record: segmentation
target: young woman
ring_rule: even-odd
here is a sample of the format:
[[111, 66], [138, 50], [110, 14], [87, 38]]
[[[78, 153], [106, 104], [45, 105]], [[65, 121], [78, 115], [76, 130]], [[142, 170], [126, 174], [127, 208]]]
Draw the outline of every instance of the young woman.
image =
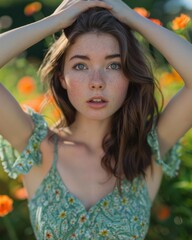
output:
[[[19, 174], [23, 174], [23, 180], [29, 196], [29, 208], [32, 225], [37, 239], [117, 239], [123, 240], [144, 239], [149, 226], [150, 210], [152, 202], [158, 190], [163, 172], [171, 176], [175, 175], [179, 167], [179, 160], [177, 156], [177, 142], [191, 126], [192, 120], [192, 109], [191, 105], [192, 91], [192, 48], [190, 44], [173, 33], [138, 15], [120, 0], [89, 1], [77, 0], [65, 0], [52, 15], [40, 21], [2, 34], [0, 38], [1, 66], [26, 49], [49, 35], [64, 29], [64, 34], [52, 46], [40, 68], [43, 82], [48, 83], [54, 97], [63, 114], [63, 118], [60, 125], [54, 129], [48, 129], [47, 125], [42, 116], [31, 111], [24, 113], [18, 104], [4, 87], [0, 84], [0, 133], [12, 146], [22, 154], [14, 161], [11, 157], [10, 147], [5, 140], [1, 139], [1, 153], [5, 169], [13, 179]], [[176, 95], [163, 112], [159, 115], [154, 93], [156, 85], [148, 67], [141, 49], [130, 28], [136, 30], [141, 34], [162, 53], [183, 78], [186, 86]]]

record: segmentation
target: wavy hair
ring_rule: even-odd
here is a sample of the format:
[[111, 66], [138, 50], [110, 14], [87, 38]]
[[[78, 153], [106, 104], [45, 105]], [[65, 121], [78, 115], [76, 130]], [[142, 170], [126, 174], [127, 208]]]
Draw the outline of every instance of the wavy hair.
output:
[[124, 176], [130, 181], [141, 175], [145, 177], [145, 170], [152, 165], [152, 155], [151, 150], [147, 142], [147, 136], [159, 114], [158, 105], [155, 96], [155, 89], [159, 88], [153, 76], [147, 60], [143, 51], [138, 41], [129, 27], [116, 19], [109, 11], [99, 8], [95, 8], [82, 13], [71, 26], [64, 30], [64, 34], [54, 43], [48, 52], [40, 69], [41, 77], [44, 82], [48, 84], [51, 91], [58, 106], [61, 110], [64, 118], [62, 122], [62, 126], [68, 126], [74, 122], [76, 111], [70, 102], [68, 98], [66, 90], [61, 85], [58, 75], [63, 69], [67, 49], [73, 44], [80, 35], [92, 32], [97, 33], [105, 33], [110, 34], [117, 39], [120, 47], [121, 60], [123, 72], [129, 81], [129, 85], [126, 98], [120, 109], [112, 116], [112, 126], [110, 135], [104, 137], [102, 144], [105, 153], [101, 160], [102, 167], [106, 170], [109, 175], [117, 177], [118, 188], [121, 192], [121, 184], [122, 176]]

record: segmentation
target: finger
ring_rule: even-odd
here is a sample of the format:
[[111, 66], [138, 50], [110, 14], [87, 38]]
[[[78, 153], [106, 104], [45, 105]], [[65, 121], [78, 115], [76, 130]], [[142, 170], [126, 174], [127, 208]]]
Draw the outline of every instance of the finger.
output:
[[110, 9], [111, 11], [112, 7], [110, 4], [103, 2], [105, 1], [97, 0], [98, 1], [92, 0], [85, 0], [82, 2], [86, 3], [87, 7], [88, 8], [99, 7], [109, 9]]

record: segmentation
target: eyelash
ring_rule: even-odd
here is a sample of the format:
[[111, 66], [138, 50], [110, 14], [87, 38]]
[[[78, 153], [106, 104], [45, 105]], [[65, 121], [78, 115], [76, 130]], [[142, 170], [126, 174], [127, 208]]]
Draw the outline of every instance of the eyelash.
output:
[[[77, 63], [79, 64], [75, 64], [73, 67], [73, 69], [77, 70], [78, 71], [83, 71], [87, 69], [88, 68], [84, 69], [78, 69], [78, 66], [81, 65], [84, 67], [86, 67], [85, 64], [81, 63]], [[113, 70], [120, 70], [121, 68], [121, 64], [119, 63], [113, 62], [115, 63], [111, 63], [107, 68], [111, 66], [111, 65], [115, 65], [119, 67], [116, 69], [114, 69], [110, 68]]]
[[[81, 63], [77, 63], [79, 64], [75, 64], [73, 67], [73, 69], [74, 69], [78, 71], [82, 71], [76, 67], [80, 66], [78, 65], [83, 65], [85, 68], [85, 64]], [[85, 70], [84, 68], [83, 70]]]
[[113, 62], [115, 63], [112, 63], [108, 66], [114, 65], [118, 66], [118, 69], [111, 69], [114, 70], [120, 70], [121, 68], [121, 64], [119, 63]]

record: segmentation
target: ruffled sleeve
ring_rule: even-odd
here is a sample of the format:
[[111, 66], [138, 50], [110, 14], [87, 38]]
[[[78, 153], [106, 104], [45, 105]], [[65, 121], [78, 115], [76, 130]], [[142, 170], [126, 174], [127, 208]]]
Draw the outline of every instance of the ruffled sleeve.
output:
[[5, 172], [7, 172], [9, 176], [10, 177], [15, 179], [19, 174], [24, 174], [28, 173], [33, 166], [41, 164], [41, 158], [40, 145], [42, 141], [46, 136], [48, 131], [48, 126], [42, 116], [36, 113], [32, 110], [28, 108], [27, 113], [31, 115], [33, 121], [35, 126], [33, 133], [30, 138], [26, 147], [23, 152], [19, 155], [19, 153], [10, 145], [8, 141], [6, 141], [0, 134], [0, 159]]
[[180, 161], [181, 151], [181, 146], [180, 142], [177, 142], [167, 153], [163, 158], [161, 157], [160, 152], [159, 144], [158, 139], [156, 128], [153, 126], [152, 130], [149, 133], [147, 139], [148, 143], [151, 148], [152, 152], [155, 157], [156, 162], [160, 165], [161, 165], [163, 172], [167, 175], [171, 177], [177, 176], [180, 165], [181, 159]]

